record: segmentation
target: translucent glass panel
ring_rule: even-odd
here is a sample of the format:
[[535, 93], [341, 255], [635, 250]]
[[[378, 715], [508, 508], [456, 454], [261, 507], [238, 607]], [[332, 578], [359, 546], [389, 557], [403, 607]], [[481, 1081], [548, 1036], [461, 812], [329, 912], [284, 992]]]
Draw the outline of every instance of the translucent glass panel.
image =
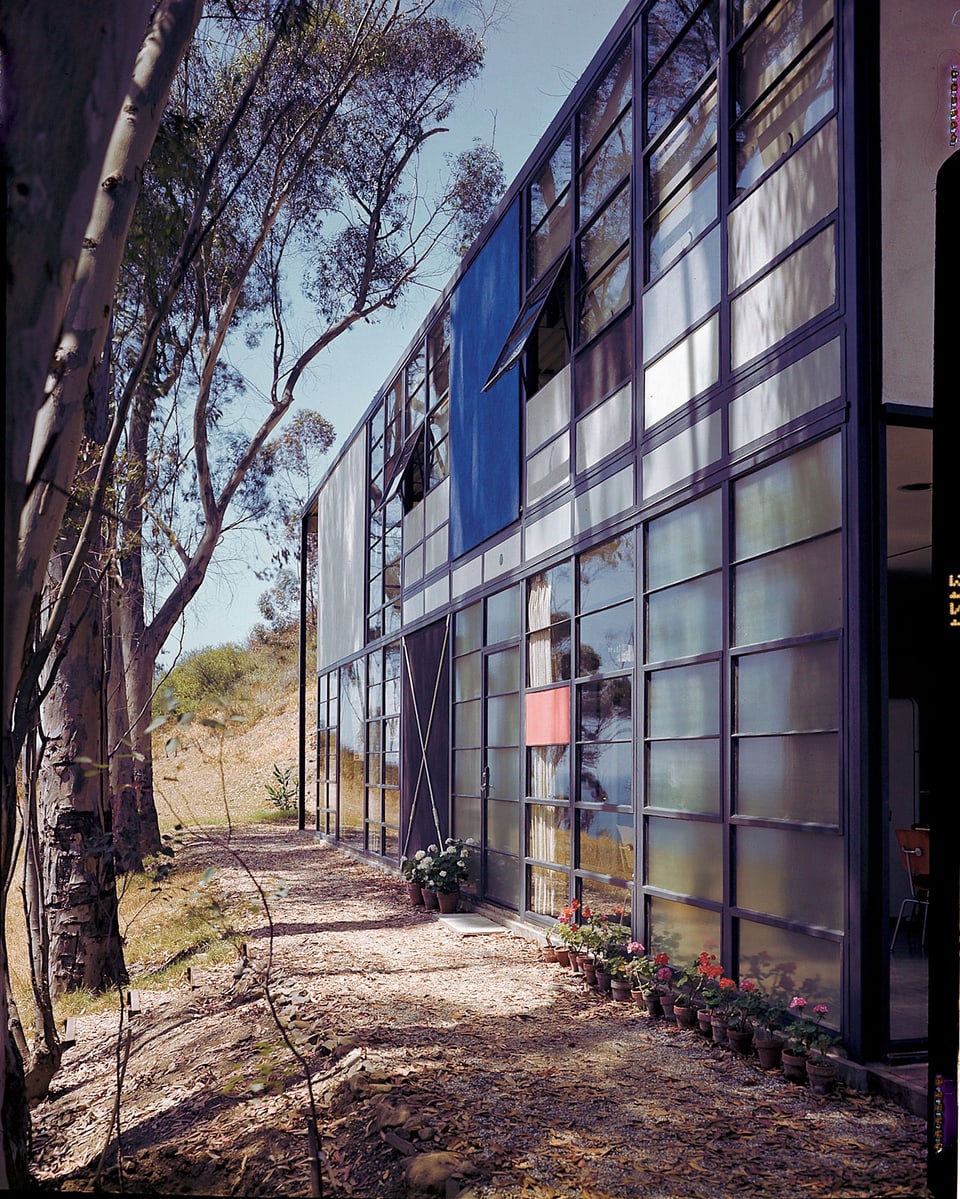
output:
[[524, 531], [524, 550], [526, 559], [533, 559], [555, 548], [570, 538], [571, 505], [569, 501], [562, 503], [538, 520], [529, 524]]
[[733, 290], [745, 282], [802, 236], [804, 232], [833, 212], [838, 204], [837, 122], [833, 120], [821, 129], [731, 212], [728, 220], [729, 240], [729, 286]]
[[578, 863], [581, 869], [622, 879], [632, 879], [634, 872], [634, 824], [632, 814], [595, 810], [580, 810], [576, 813], [578, 828]]
[[566, 801], [570, 799], [570, 750], [567, 744], [550, 744], [532, 747], [527, 750], [527, 793], [530, 798]]
[[465, 840], [469, 837], [479, 845], [481, 841], [481, 802], [478, 797], [462, 796], [455, 796], [453, 800], [453, 817], [454, 835]]
[[720, 814], [720, 748], [718, 740], [702, 741], [655, 741], [649, 744], [646, 789], [646, 806], [695, 813]]
[[634, 596], [635, 588], [635, 535], [631, 532], [579, 555], [579, 612], [588, 612]]
[[487, 659], [487, 686], [488, 694], [500, 694], [517, 691], [520, 686], [520, 661], [519, 654], [515, 648], [490, 654]]
[[613, 804], [630, 807], [632, 800], [632, 741], [618, 742], [588, 742], [580, 745], [578, 789], [577, 798], [581, 803]]
[[479, 794], [481, 773], [481, 757], [479, 749], [459, 750], [454, 751], [453, 759], [454, 771], [454, 792], [468, 794]]
[[460, 746], [479, 746], [481, 742], [481, 702], [477, 700], [466, 703], [455, 704], [454, 715], [454, 732], [456, 744]]
[[836, 300], [835, 228], [831, 225], [788, 257], [765, 276], [731, 301], [731, 342], [732, 364], [735, 369], [757, 356], [818, 315], [832, 307]]
[[487, 833], [486, 844], [491, 848], [512, 854], [519, 853], [519, 835], [518, 820], [519, 808], [518, 803], [488, 800], [486, 805], [487, 819]]
[[339, 838], [355, 845], [363, 845], [364, 790], [364, 663], [362, 659], [340, 670], [339, 789]]
[[649, 950], [653, 952], [667, 952], [673, 961], [686, 965], [692, 962], [703, 949], [719, 954], [721, 946], [721, 923], [719, 913], [654, 896], [649, 902], [649, 915], [651, 932]]
[[489, 597], [486, 602], [487, 617], [486, 644], [494, 644], [500, 641], [518, 637], [520, 632], [520, 587], [516, 586]]
[[736, 567], [734, 574], [734, 637], [737, 644], [768, 641], [838, 628], [842, 623], [842, 537], [837, 533], [784, 549]]
[[720, 302], [720, 234], [717, 226], [681, 258], [644, 293], [642, 304], [643, 316], [643, 358], [648, 361], [664, 349], [687, 329], [698, 324]]
[[722, 579], [718, 573], [673, 586], [650, 595], [647, 601], [647, 660], [653, 662], [708, 653], [721, 648], [723, 612], [722, 605]]
[[719, 375], [719, 318], [715, 314], [644, 371], [644, 428], [649, 427], [683, 406], [696, 396], [717, 382]]
[[701, 499], [677, 509], [651, 522], [647, 531], [647, 587], [652, 589], [719, 568], [722, 563], [722, 500], [720, 491], [712, 491]]
[[317, 531], [318, 561], [322, 563], [337, 562], [337, 570], [319, 569], [316, 574], [318, 604], [317, 661], [320, 669], [361, 649], [364, 643], [364, 615], [362, 602], [356, 598], [363, 595], [365, 580], [368, 576], [366, 519], [369, 500], [366, 483], [367, 461], [367, 437], [361, 433], [354, 440], [323, 483], [317, 498]]
[[635, 468], [631, 465], [589, 489], [578, 494], [574, 503], [574, 533], [579, 535], [598, 526], [629, 508], [634, 503]]
[[841, 521], [842, 482], [841, 475], [841, 443], [837, 435], [803, 449], [737, 482], [734, 489], [736, 558], [742, 559], [838, 528]]
[[737, 906], [757, 912], [762, 912], [807, 925], [838, 931], [843, 929], [844, 865], [844, 840], [839, 836], [807, 830], [744, 826], [736, 828]]
[[530, 857], [568, 867], [572, 863], [570, 813], [569, 808], [529, 803], [526, 807], [527, 837], [526, 853]]
[[519, 697], [515, 695], [490, 698], [487, 703], [487, 740], [490, 745], [514, 746], [520, 744], [519, 727]]
[[630, 668], [635, 661], [634, 642], [634, 604], [628, 602], [579, 619], [577, 676], [617, 671]]
[[[788, 1003], [795, 994], [803, 994], [811, 1003], [824, 1002], [834, 1011], [838, 1011], [841, 995], [841, 945], [838, 941], [813, 937], [744, 919], [738, 920], [740, 954], [739, 976], [759, 979], [766, 990]], [[829, 1026], [833, 1019], [832, 1015], [825, 1021]]]
[[719, 721], [720, 677], [719, 662], [709, 662], [651, 672], [648, 677], [647, 710], [648, 735], [657, 738], [674, 738], [716, 736], [720, 732]]
[[736, 811], [741, 815], [764, 819], [837, 825], [839, 821], [839, 737], [834, 733], [739, 738], [736, 744]]
[[567, 893], [569, 885], [569, 875], [564, 872], [550, 870], [544, 867], [532, 865], [527, 867], [527, 906], [529, 911], [539, 914], [556, 917], [568, 902], [570, 897]]
[[526, 430], [526, 451], [528, 455], [539, 446], [568, 426], [570, 418], [570, 367], [566, 366], [560, 373], [556, 375], [527, 401], [525, 410]]
[[569, 438], [564, 434], [557, 438], [529, 458], [526, 465], [526, 503], [531, 505], [541, 500], [567, 484], [570, 478], [570, 453]]
[[656, 817], [647, 817], [645, 822], [647, 833], [647, 884], [658, 889], [718, 902], [723, 899], [723, 874], [722, 827], [720, 823]]
[[454, 620], [454, 652], [460, 654], [473, 650], [479, 649], [482, 644], [482, 605], [478, 602], [456, 613]]
[[[714, 67], [719, 53], [719, 33], [718, 0], [709, 0], [678, 43], [658, 67], [647, 85], [646, 132], [648, 139], [653, 138], [679, 109], [706, 73]], [[677, 20], [679, 14], [670, 14], [661, 21], [658, 11], [672, 6], [663, 1], [654, 7], [648, 19], [648, 33], [651, 43], [648, 47], [649, 62], [656, 56], [658, 50], [650, 48], [659, 46], [665, 30], [672, 27]]]
[[576, 469], [578, 473], [588, 470], [629, 442], [632, 434], [632, 386], [626, 385], [578, 422], [576, 434]]
[[729, 437], [732, 450], [738, 449], [842, 395], [841, 345], [839, 337], [834, 339], [731, 401], [728, 408]]
[[572, 140], [567, 136], [560, 144], [529, 189], [530, 226], [529, 257], [530, 281], [537, 279], [569, 242], [571, 229], [570, 185]]
[[745, 656], [738, 659], [735, 670], [736, 686], [736, 731], [755, 734], [787, 732], [800, 732], [837, 729], [839, 720], [839, 647], [835, 641], [823, 641]]
[[677, 434], [642, 457], [642, 491], [645, 498], [667, 489], [707, 468], [720, 457], [722, 449], [722, 420], [720, 412], [714, 412], [706, 418]]
[[485, 895], [515, 910], [519, 907], [519, 887], [520, 881], [517, 856], [508, 855], [489, 849], [485, 854], [486, 876]]

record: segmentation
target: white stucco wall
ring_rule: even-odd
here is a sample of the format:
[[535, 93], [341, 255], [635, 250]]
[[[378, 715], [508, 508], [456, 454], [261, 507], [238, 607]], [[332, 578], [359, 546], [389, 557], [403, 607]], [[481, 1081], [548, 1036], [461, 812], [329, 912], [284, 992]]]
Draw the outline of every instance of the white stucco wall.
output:
[[935, 182], [938, 169], [953, 150], [949, 143], [949, 78], [951, 65], [960, 65], [960, 0], [882, 0], [880, 13], [883, 273], [883, 401], [930, 406], [932, 397]]

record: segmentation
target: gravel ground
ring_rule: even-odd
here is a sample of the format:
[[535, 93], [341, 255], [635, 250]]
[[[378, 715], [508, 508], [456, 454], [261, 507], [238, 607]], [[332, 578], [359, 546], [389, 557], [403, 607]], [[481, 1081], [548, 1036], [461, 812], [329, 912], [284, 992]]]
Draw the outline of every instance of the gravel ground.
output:
[[[600, 998], [558, 965], [544, 962], [534, 941], [506, 932], [480, 937], [459, 937], [435, 915], [409, 906], [400, 880], [299, 831], [261, 824], [234, 833], [229, 847], [195, 834], [184, 853], [191, 865], [216, 866], [223, 891], [268, 896], [269, 920], [260, 907], [247, 928], [248, 963], [241, 972], [228, 965], [201, 970], [193, 986], [140, 995], [142, 1012], [131, 1017], [118, 1040], [118, 1014], [80, 1018], [78, 1045], [68, 1050], [50, 1098], [34, 1111], [34, 1168], [39, 1184], [58, 1189], [184, 1194], [307, 1195], [390, 1199], [433, 1192], [463, 1199], [717, 1199], [724, 1196], [925, 1198], [924, 1123], [888, 1101], [844, 1089], [820, 1098], [634, 1006]], [[322, 1182], [311, 1176], [311, 1091], [322, 1139]], [[120, 1145], [112, 1121], [116, 1078], [127, 1052], [120, 1110]], [[265, 992], [300, 1056], [298, 1062], [279, 1032]]]

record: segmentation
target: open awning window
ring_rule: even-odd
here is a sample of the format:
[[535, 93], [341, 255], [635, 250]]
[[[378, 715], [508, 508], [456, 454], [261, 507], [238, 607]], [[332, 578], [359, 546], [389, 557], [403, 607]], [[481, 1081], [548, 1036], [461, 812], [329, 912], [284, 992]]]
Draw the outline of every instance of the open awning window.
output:
[[407, 439], [386, 475], [385, 484], [381, 505], [385, 505], [397, 495], [401, 495], [405, 512], [424, 496], [424, 476], [426, 424], [424, 421]]
[[488, 379], [481, 390], [486, 391], [516, 363], [527, 347], [529, 341], [536, 329], [540, 318], [569, 261], [570, 253], [568, 249], [547, 272], [528, 296], [504, 343]]

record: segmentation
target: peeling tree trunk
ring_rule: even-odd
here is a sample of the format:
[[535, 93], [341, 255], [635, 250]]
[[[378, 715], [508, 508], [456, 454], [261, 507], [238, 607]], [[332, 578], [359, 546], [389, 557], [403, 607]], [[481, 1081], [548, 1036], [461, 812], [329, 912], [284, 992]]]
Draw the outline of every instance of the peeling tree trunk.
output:
[[[68, 623], [56, 649], [65, 650], [50, 691], [42, 706], [42, 729], [48, 743], [40, 765], [38, 810], [42, 885], [50, 949], [52, 994], [84, 987], [97, 991], [122, 983], [126, 978], [118, 925], [116, 882], [105, 739], [103, 627], [99, 583], [88, 565], [73, 598]], [[60, 557], [55, 554], [50, 567], [51, 587], [57, 588]]]

